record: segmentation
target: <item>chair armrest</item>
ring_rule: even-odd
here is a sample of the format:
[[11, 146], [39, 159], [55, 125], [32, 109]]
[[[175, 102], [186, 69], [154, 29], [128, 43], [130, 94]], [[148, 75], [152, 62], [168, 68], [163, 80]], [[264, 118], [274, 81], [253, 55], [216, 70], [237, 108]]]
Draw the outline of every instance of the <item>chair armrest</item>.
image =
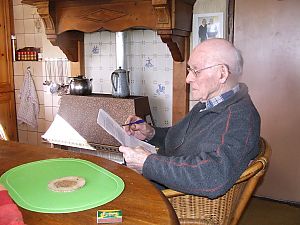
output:
[[184, 193], [180, 192], [170, 189], [166, 189], [162, 190], [162, 193], [168, 198], [179, 196], [181, 196], [185, 195]]

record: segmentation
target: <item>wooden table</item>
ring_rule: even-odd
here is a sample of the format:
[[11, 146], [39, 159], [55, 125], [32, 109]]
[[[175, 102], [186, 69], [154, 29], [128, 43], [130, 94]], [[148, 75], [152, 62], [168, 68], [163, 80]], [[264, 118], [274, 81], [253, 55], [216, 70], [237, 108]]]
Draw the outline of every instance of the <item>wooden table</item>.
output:
[[77, 158], [86, 160], [95, 163], [122, 178], [125, 184], [125, 188], [121, 195], [112, 201], [103, 205], [92, 209], [74, 213], [58, 214], [40, 213], [34, 212], [20, 208], [24, 218], [24, 222], [29, 225], [80, 225], [87, 225], [96, 224], [96, 211], [102, 209], [118, 209], [122, 210], [123, 216], [123, 224], [141, 225], [144, 224], [161, 224], [165, 225], [172, 224], [180, 224], [172, 207], [168, 201], [159, 190], [154, 187], [151, 183], [142, 176], [124, 166], [108, 160], [99, 157], [57, 149], [30, 145], [13, 142], [0, 141], [0, 175], [12, 168], [16, 166], [34, 161], [47, 159], [60, 158]]

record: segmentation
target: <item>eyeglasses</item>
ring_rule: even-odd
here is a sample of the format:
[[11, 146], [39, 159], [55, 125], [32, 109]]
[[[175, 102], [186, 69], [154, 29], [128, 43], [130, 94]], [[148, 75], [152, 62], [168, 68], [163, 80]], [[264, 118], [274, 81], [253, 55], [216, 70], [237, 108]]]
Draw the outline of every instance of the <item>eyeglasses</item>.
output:
[[188, 66], [187, 65], [187, 70], [188, 72], [192, 72], [195, 77], [196, 77], [203, 71], [207, 69], [209, 69], [217, 66], [224, 65], [229, 69], [228, 65], [226, 64], [218, 64], [210, 66], [200, 69], [198, 69], [196, 70]]

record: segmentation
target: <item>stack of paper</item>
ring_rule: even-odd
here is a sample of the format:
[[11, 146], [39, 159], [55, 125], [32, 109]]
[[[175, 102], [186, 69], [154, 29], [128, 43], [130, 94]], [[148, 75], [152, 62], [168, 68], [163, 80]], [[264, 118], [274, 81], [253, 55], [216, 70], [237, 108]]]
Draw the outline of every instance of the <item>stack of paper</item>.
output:
[[146, 150], [152, 153], [156, 153], [156, 151], [155, 146], [145, 142], [138, 139], [133, 136], [129, 136], [119, 124], [107, 113], [102, 109], [100, 109], [98, 114], [97, 123], [110, 134], [116, 139], [124, 146], [134, 148], [138, 146], [142, 147]]

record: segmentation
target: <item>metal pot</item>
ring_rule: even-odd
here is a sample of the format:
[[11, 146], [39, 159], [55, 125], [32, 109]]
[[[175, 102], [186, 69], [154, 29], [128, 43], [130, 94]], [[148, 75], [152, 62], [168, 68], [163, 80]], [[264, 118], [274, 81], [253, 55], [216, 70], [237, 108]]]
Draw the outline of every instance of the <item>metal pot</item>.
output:
[[73, 77], [70, 83], [70, 94], [73, 95], [90, 95], [92, 92], [92, 79], [85, 78], [83, 75], [80, 75], [76, 77]]
[[112, 92], [112, 96], [117, 97], [126, 97], [130, 95], [129, 84], [129, 71], [120, 68], [116, 70], [111, 74]]

